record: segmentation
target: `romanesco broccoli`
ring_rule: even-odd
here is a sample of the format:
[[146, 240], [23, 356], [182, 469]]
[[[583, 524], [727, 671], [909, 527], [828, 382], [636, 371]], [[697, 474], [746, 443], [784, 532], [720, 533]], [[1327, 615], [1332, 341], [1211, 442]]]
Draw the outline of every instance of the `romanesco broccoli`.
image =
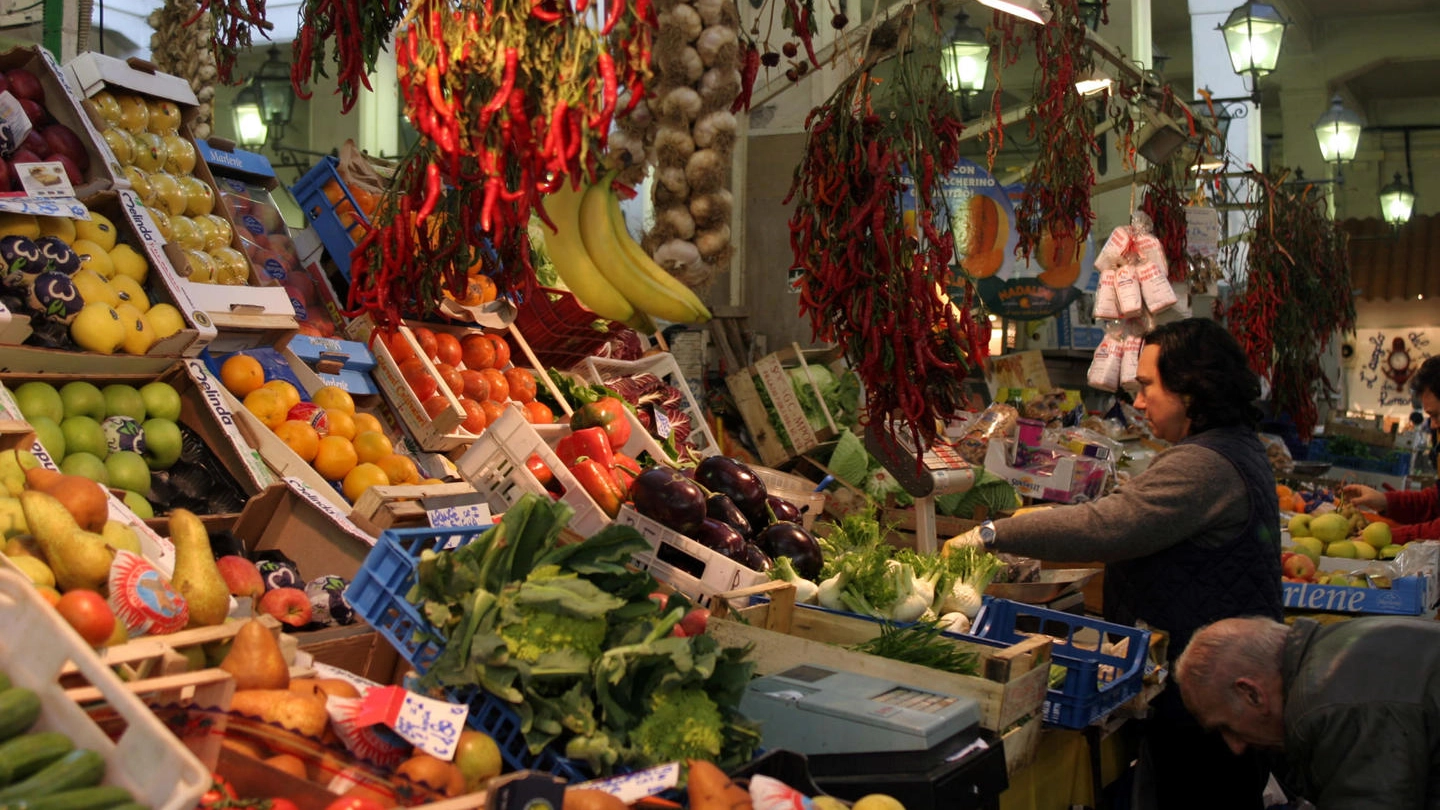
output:
[[639, 760], [648, 765], [690, 759], [716, 760], [721, 756], [725, 724], [719, 708], [701, 688], [685, 688], [655, 694], [650, 701], [651, 712], [630, 733], [630, 742]]
[[545, 609], [538, 609], [523, 605], [515, 605], [516, 621], [508, 619], [498, 630], [513, 658], [532, 664], [540, 662], [542, 657], [549, 653], [579, 654], [588, 662], [600, 657], [608, 627], [604, 616], [580, 618]]

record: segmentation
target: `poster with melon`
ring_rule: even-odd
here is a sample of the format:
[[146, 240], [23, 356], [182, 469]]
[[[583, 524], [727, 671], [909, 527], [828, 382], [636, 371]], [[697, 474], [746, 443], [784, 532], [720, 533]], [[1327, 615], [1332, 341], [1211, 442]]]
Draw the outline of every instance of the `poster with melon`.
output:
[[[950, 225], [956, 236], [956, 263], [951, 273], [964, 273], [975, 279], [985, 307], [994, 314], [1018, 320], [1036, 320], [1051, 317], [1079, 298], [1093, 274], [1093, 247], [1089, 240], [1080, 245], [1073, 239], [1043, 238], [1040, 248], [1028, 263], [1014, 255], [1017, 242], [1012, 195], [1018, 193], [1018, 187], [1003, 187], [985, 167], [961, 158], [953, 174], [941, 181], [940, 188], [950, 212]], [[914, 228], [913, 192], [906, 191], [904, 207], [907, 228]], [[959, 295], [961, 291], [952, 287], [950, 293]]]

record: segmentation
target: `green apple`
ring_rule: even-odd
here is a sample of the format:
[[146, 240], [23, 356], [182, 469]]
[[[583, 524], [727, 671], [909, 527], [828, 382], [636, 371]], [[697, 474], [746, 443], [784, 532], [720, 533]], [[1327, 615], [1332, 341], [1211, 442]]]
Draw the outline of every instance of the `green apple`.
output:
[[65, 440], [67, 456], [77, 453], [88, 453], [103, 460], [109, 451], [104, 432], [99, 421], [87, 416], [72, 416], [67, 418], [60, 424]]
[[181, 413], [181, 400], [179, 395], [173, 387], [167, 383], [157, 381], [144, 385], [139, 391], [144, 403], [148, 417], [166, 419], [173, 421], [178, 421]]
[[139, 391], [131, 385], [112, 384], [106, 386], [103, 390], [106, 406], [107, 416], [128, 416], [139, 422], [144, 422], [146, 418], [146, 409], [145, 402]]
[[1393, 540], [1391, 529], [1386, 523], [1376, 522], [1365, 526], [1361, 533], [1361, 538], [1368, 544], [1378, 550], [1390, 545]]
[[66, 455], [67, 449], [64, 432], [57, 421], [45, 416], [27, 417], [35, 432], [40, 444], [49, 455], [55, 464], [60, 464]]
[[15, 389], [14, 396], [23, 416], [33, 424], [33, 420], [38, 417], [46, 417], [58, 424], [65, 418], [64, 405], [59, 393], [53, 386], [42, 382], [27, 382]]
[[1310, 524], [1311, 534], [1327, 544], [1332, 544], [1346, 539], [1350, 532], [1349, 520], [1334, 511], [1325, 514], [1314, 517]]
[[1300, 513], [1291, 517], [1287, 526], [1292, 538], [1307, 537], [1312, 535], [1310, 527], [1312, 517], [1310, 514]]
[[163, 418], [152, 418], [143, 423], [142, 429], [146, 440], [144, 457], [151, 470], [160, 470], [169, 468], [178, 460], [182, 451], [183, 437], [178, 425], [172, 420]]
[[64, 407], [65, 416], [87, 416], [99, 421], [106, 417], [106, 402], [101, 390], [91, 383], [83, 381], [73, 381], [64, 385], [59, 391]]
[[1325, 556], [1340, 558], [1348, 558], [1353, 559], [1357, 557], [1357, 551], [1355, 545], [1347, 540], [1340, 540], [1327, 545], [1325, 549]]
[[1361, 539], [1353, 539], [1348, 542], [1355, 546], [1357, 559], [1368, 560], [1373, 560], [1377, 558], [1377, 549], [1373, 546]]
[[108, 487], [109, 483], [108, 469], [103, 461], [95, 455], [87, 452], [68, 453], [61, 465], [61, 472], [70, 475], [76, 475], [87, 478]]
[[149, 492], [151, 484], [150, 469], [144, 458], [139, 454], [132, 451], [118, 451], [110, 454], [105, 460], [110, 485], [143, 494]]
[[1312, 536], [1292, 537], [1295, 550], [1308, 556], [1317, 564], [1324, 550], [1324, 544], [1319, 539]]
[[107, 544], [117, 550], [127, 550], [138, 555], [143, 553], [139, 537], [130, 526], [110, 519], [104, 524], [101, 534]]
[[1350, 584], [1349, 579], [1349, 575], [1344, 572], [1336, 571], [1329, 574], [1326, 584], [1334, 586], [1344, 586], [1348, 587]]
[[123, 502], [138, 517], [143, 520], [148, 520], [154, 518], [153, 506], [148, 501], [145, 497], [134, 491], [127, 490], [124, 495]]

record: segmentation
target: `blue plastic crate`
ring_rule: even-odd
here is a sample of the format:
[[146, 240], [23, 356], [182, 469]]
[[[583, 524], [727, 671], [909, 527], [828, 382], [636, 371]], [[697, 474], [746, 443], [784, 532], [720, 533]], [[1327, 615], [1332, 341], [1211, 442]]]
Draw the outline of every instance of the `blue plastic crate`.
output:
[[1311, 439], [1308, 450], [1308, 461], [1330, 462], [1333, 466], [1366, 472], [1402, 477], [1409, 474], [1412, 456], [1407, 452], [1397, 449], [1384, 451], [1384, 455], [1378, 458], [1335, 455], [1329, 451], [1327, 439], [1321, 435]]
[[[1062, 688], [1048, 690], [1044, 708], [1044, 723], [1074, 729], [1083, 728], [1123, 705], [1138, 694], [1142, 685], [1148, 653], [1150, 635], [1149, 631], [1003, 599], [988, 599], [971, 629], [975, 635], [1008, 644], [1019, 642], [1025, 637], [1016, 629], [1021, 618], [1038, 620], [1040, 633], [1058, 639], [1052, 647], [1052, 661], [1068, 670]], [[1103, 643], [1109, 637], [1129, 638], [1127, 654], [1122, 658], [1079, 646], [1074, 636], [1081, 631], [1093, 631]], [[1101, 666], [1109, 666], [1113, 676], [1101, 682]]]
[[[319, 236], [327, 251], [346, 281], [350, 281], [351, 252], [369, 221], [338, 173], [338, 159], [332, 156], [325, 156], [292, 187], [291, 191], [307, 220]], [[331, 203], [324, 189], [333, 180], [355, 213], [356, 222], [347, 229], [335, 211], [342, 203], [338, 201]]]
[[[398, 653], [422, 675], [443, 651], [434, 628], [405, 596], [414, 583], [418, 559], [426, 549], [447, 550], [466, 545], [490, 527], [441, 529], [392, 529], [383, 532], [344, 594], [359, 615], [394, 646]], [[521, 719], [509, 705], [477, 687], [447, 689], [449, 700], [471, 706], [467, 724], [493, 737], [509, 769], [533, 769], [552, 773], [574, 784], [590, 777], [583, 765], [545, 749], [537, 755], [530, 752], [521, 731]]]

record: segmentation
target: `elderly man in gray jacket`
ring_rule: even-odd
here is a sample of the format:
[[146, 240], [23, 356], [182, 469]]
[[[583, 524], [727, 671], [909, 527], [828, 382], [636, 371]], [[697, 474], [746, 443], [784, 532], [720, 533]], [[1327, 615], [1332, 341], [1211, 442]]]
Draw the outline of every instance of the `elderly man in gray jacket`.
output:
[[1440, 809], [1440, 623], [1399, 617], [1366, 617], [1326, 626], [1309, 619], [1296, 619], [1293, 628], [1267, 618], [1237, 618], [1218, 621], [1199, 630], [1177, 662], [1174, 675], [1187, 707], [1203, 726], [1220, 734], [1235, 752], [1251, 747], [1282, 750], [1291, 770], [1287, 787], [1316, 804], [1319, 810]]

